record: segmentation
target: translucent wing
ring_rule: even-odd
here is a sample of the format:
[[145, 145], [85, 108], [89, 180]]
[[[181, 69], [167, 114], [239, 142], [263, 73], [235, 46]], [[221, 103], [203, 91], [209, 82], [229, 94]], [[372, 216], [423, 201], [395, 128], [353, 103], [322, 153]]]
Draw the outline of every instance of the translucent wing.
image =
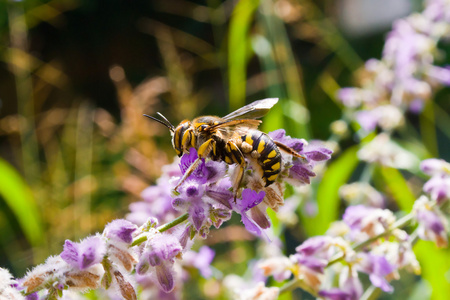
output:
[[263, 121], [251, 119], [240, 119], [238, 120], [227, 120], [216, 125], [210, 126], [207, 130], [210, 132], [219, 131], [221, 132], [223, 136], [229, 136], [233, 134], [234, 133], [238, 133], [239, 135], [243, 135], [248, 132], [249, 129], [257, 129], [260, 124]]
[[278, 98], [267, 98], [261, 100], [255, 101], [247, 105], [242, 107], [235, 111], [223, 117], [223, 119], [227, 120], [248, 119], [257, 119], [262, 117], [278, 102]]

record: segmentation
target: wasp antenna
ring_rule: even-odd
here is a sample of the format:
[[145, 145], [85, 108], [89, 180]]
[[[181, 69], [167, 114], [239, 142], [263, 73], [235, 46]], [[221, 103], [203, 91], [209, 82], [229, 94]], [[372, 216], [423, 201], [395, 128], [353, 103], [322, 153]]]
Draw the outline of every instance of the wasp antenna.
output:
[[174, 132], [175, 128], [167, 118], [159, 112], [156, 113], [160, 116], [161, 116], [166, 123], [166, 124], [170, 126], [169, 129], [171, 129], [172, 132], [173, 130]]
[[149, 118], [160, 123], [161, 124], [167, 127], [170, 131], [174, 132], [174, 128], [175, 129], [173, 125], [165, 118], [164, 119], [163, 117], [164, 121], [158, 119], [152, 116], [145, 114], [144, 115], [144, 116]]

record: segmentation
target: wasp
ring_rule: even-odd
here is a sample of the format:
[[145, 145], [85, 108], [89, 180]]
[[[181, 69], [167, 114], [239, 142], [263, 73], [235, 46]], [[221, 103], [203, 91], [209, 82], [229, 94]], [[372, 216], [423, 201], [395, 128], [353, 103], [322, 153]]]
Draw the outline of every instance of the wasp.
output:
[[211, 116], [200, 116], [191, 121], [185, 119], [175, 128], [161, 113], [157, 113], [163, 120], [147, 115], [143, 115], [162, 124], [170, 130], [172, 137], [172, 145], [179, 157], [193, 148], [197, 149], [198, 157], [188, 169], [175, 187], [175, 192], [200, 164], [202, 159], [209, 158], [216, 161], [223, 161], [228, 164], [238, 164], [239, 168], [233, 183], [233, 189], [236, 200], [237, 192], [242, 181], [247, 162], [256, 162], [256, 166], [262, 171], [262, 178], [266, 187], [274, 183], [281, 171], [282, 158], [280, 150], [302, 159], [306, 158], [286, 145], [273, 140], [270, 136], [257, 129], [263, 121], [257, 119], [262, 117], [278, 102], [278, 98], [269, 98], [253, 102], [223, 117]]

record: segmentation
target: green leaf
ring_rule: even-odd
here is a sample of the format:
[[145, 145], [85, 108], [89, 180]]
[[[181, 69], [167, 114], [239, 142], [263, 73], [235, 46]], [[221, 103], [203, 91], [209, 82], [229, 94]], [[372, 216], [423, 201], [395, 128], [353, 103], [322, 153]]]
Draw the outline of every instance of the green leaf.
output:
[[422, 278], [430, 284], [432, 291], [431, 299], [436, 300], [443, 300], [448, 299], [450, 292], [450, 284], [448, 275], [450, 268], [450, 253], [449, 249], [438, 249], [433, 242], [420, 240], [414, 247], [414, 251], [420, 263], [422, 271]]
[[330, 224], [337, 219], [339, 210], [340, 199], [338, 191], [341, 186], [346, 183], [349, 178], [358, 164], [359, 161], [357, 157], [358, 146], [353, 146], [342, 153], [340, 157], [330, 164], [328, 168], [325, 172], [321, 181], [318, 187], [317, 194], [318, 214], [312, 218], [303, 217], [304, 227], [309, 236], [320, 235], [324, 233], [328, 229]]
[[384, 182], [386, 187], [392, 195], [401, 209], [407, 212], [411, 211], [416, 198], [408, 186], [406, 181], [402, 175], [399, 170], [389, 167], [380, 167], [380, 173]]
[[245, 103], [246, 87], [246, 70], [248, 53], [250, 49], [249, 29], [255, 12], [259, 4], [259, 0], [240, 0], [237, 4], [232, 14], [230, 22], [230, 27], [228, 43], [228, 59], [229, 91], [230, 105], [232, 110], [242, 107]]
[[40, 214], [30, 189], [16, 170], [6, 161], [0, 158], [0, 172], [1, 176], [0, 183], [0, 194], [12, 211], [17, 219], [24, 233], [31, 245], [36, 246], [42, 244], [44, 234], [40, 217]]

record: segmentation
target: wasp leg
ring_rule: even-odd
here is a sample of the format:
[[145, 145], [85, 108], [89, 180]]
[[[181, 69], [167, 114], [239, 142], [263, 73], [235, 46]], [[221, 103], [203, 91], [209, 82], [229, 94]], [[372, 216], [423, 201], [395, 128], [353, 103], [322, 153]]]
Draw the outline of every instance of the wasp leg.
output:
[[300, 158], [304, 160], [306, 160], [306, 158], [305, 156], [300, 154], [293, 149], [279, 142], [275, 141], [274, 142], [278, 147], [281, 150], [296, 157]]
[[239, 169], [234, 180], [233, 184], [234, 202], [236, 202], [237, 195], [239, 187], [243, 179], [244, 171], [246, 166], [246, 162], [243, 154], [238, 147], [233, 141], [228, 141], [225, 147], [226, 156], [230, 157], [232, 162], [237, 164], [239, 165]]
[[215, 142], [213, 139], [209, 139], [199, 147], [198, 151], [198, 157], [191, 166], [187, 169], [185, 173], [174, 189], [176, 192], [179, 187], [192, 173], [199, 165], [200, 164], [202, 159], [207, 157], [211, 151], [214, 151], [215, 146]]

